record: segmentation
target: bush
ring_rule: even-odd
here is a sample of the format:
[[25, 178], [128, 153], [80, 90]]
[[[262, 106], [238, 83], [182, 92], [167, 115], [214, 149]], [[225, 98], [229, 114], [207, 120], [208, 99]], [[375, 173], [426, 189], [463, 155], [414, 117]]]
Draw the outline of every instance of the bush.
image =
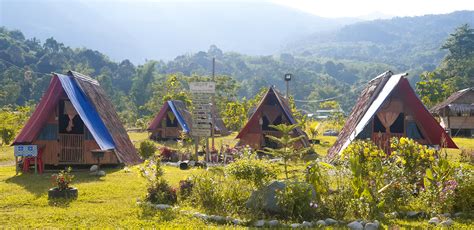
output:
[[315, 198], [315, 192], [313, 187], [309, 184], [305, 182], [299, 181], [293, 180], [295, 181], [287, 181], [284, 189], [277, 192], [277, 202], [282, 211], [281, 215], [286, 219], [289, 218], [300, 221], [303, 220], [309, 220], [313, 219], [318, 209], [318, 205]]
[[466, 170], [460, 169], [455, 176], [458, 185], [455, 190], [454, 201], [454, 211], [471, 212], [474, 208], [474, 176], [472, 170]]
[[163, 171], [161, 167], [161, 162], [159, 157], [154, 157], [151, 159], [145, 161], [143, 165], [140, 169], [141, 176], [147, 180], [148, 186], [146, 195], [145, 200], [152, 203], [163, 204], [172, 204], [176, 203], [177, 199], [176, 190], [170, 186], [164, 178], [163, 180]]
[[193, 186], [193, 181], [190, 179], [186, 179], [188, 180], [181, 180], [179, 183], [179, 197], [183, 200], [185, 200], [191, 195]]
[[201, 175], [195, 176], [192, 179], [192, 187], [191, 194], [187, 201], [194, 206], [196, 206], [204, 210], [210, 214], [229, 215], [239, 214], [240, 215], [245, 214], [247, 210], [245, 206], [246, 202], [250, 196], [252, 189], [251, 184], [229, 179], [223, 180], [223, 177], [217, 176], [208, 172]]
[[154, 155], [157, 149], [155, 145], [152, 141], [146, 140], [140, 143], [139, 152], [138, 150], [140, 157], [141, 155], [142, 159], [147, 159]]
[[225, 167], [225, 171], [226, 175], [229, 175], [233, 177], [238, 180], [242, 180], [246, 181], [250, 183], [256, 188], [260, 187], [266, 183], [271, 180], [276, 179], [277, 174], [275, 165], [266, 160], [261, 160], [245, 158], [242, 158], [230, 164]]

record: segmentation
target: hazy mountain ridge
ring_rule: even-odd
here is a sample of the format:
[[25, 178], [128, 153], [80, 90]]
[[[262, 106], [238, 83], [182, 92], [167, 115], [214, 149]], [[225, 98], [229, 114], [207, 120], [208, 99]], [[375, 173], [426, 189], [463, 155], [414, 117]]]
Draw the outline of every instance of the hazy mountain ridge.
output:
[[462, 24], [467, 24], [474, 25], [474, 11], [459, 11], [448, 14], [434, 15], [429, 15], [414, 17], [396, 17], [391, 19], [360, 22], [345, 26], [335, 31], [323, 33], [316, 33], [308, 37], [289, 44], [284, 50], [295, 55], [324, 57], [338, 59], [346, 59], [371, 62], [380, 62], [394, 65], [402, 71], [417, 69], [418, 71], [423, 70], [432, 70], [438, 64], [445, 54], [440, 48], [442, 44], [449, 35], [454, 29]]
[[181, 54], [192, 53], [207, 49], [213, 43], [222, 49], [252, 55], [266, 55], [273, 54], [282, 48], [284, 44], [299, 37], [308, 35], [315, 32], [333, 30], [345, 24], [358, 21], [352, 18], [338, 19], [328, 19], [309, 14], [293, 9], [269, 3], [250, 3], [243, 4], [227, 2], [223, 3], [198, 3], [188, 2], [184, 3], [160, 2], [111, 2], [107, 1], [93, 2], [75, 0], [69, 1], [45, 1], [23, 0], [15, 1], [5, 0], [0, 2], [0, 26], [4, 26], [10, 29], [19, 29], [28, 37], [36, 37], [43, 41], [47, 38], [52, 37], [71, 47], [85, 47], [99, 50], [107, 54], [114, 60], [129, 59], [136, 63], [142, 63], [147, 59], [171, 59]]

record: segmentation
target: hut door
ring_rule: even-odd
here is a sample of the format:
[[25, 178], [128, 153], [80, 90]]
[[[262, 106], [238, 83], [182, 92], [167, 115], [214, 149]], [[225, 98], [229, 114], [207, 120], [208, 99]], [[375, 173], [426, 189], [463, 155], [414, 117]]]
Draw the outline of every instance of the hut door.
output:
[[59, 104], [59, 120], [58, 118], [59, 126], [59, 146], [60, 150], [58, 158], [59, 163], [83, 163], [84, 147], [84, 125], [82, 120], [73, 107], [69, 100], [62, 100]]

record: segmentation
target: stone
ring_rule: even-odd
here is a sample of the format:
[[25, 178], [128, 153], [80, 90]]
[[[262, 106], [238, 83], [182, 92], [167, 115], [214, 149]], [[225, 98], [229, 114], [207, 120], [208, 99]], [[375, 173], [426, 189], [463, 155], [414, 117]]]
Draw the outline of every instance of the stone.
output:
[[106, 175], [105, 171], [101, 171], [103, 170], [97, 172], [97, 176], [102, 177]]
[[241, 220], [237, 219], [233, 219], [231, 222], [235, 225], [237, 225], [241, 224]]
[[453, 220], [449, 218], [449, 219], [446, 220], [441, 222], [440, 225], [445, 226], [450, 226], [455, 222]]
[[456, 212], [455, 214], [454, 212], [454, 217], [457, 217], [455, 218], [463, 216], [465, 214], [462, 212]]
[[364, 229], [365, 230], [377, 230], [379, 228], [378, 224], [371, 222], [369, 222], [365, 224]]
[[438, 217], [434, 217], [432, 218], [427, 222], [430, 224], [437, 225], [441, 222], [439, 218]]
[[265, 224], [265, 220], [259, 220], [255, 222], [254, 225], [256, 227], [263, 227]]
[[196, 162], [197, 161], [189, 161], [188, 163], [190, 167], [194, 167]]
[[312, 222], [307, 221], [303, 221], [302, 226], [305, 227], [312, 227], [313, 226]]
[[268, 185], [256, 191], [253, 191], [249, 199], [246, 204], [247, 208], [260, 209], [272, 213], [279, 213], [282, 209], [277, 205], [276, 190], [283, 190], [285, 187], [285, 183], [278, 181], [273, 181]]
[[365, 226], [367, 222], [363, 220], [357, 220], [358, 222], [362, 224], [362, 226]]
[[327, 218], [323, 221], [325, 221], [326, 225], [334, 225], [338, 223], [338, 221], [331, 218]]
[[216, 222], [223, 222], [225, 221], [225, 217], [216, 215], [211, 215], [210, 217], [209, 215], [209, 220]]
[[99, 169], [98, 165], [92, 165], [90, 169], [91, 172], [94, 172], [98, 170]]
[[229, 216], [226, 216], [225, 219], [226, 222], [232, 222], [233, 220], [233, 218]]
[[395, 211], [390, 213], [389, 213], [388, 217], [393, 218], [397, 218], [399, 215], [399, 213]]
[[301, 227], [301, 224], [297, 223], [294, 223], [289, 226], [292, 228], [297, 228]]
[[326, 222], [323, 220], [319, 220], [315, 223], [316, 225], [317, 226], [326, 226]]
[[421, 213], [416, 211], [410, 211], [406, 213], [406, 216], [409, 218], [416, 218], [420, 217]]
[[451, 214], [449, 213], [445, 213], [441, 215], [445, 217], [447, 218], [450, 218], [451, 216]]
[[268, 221], [267, 225], [270, 227], [275, 227], [279, 225], [279, 221], [277, 220], [272, 220]]
[[374, 222], [373, 222], [377, 227], [378, 229], [380, 226], [380, 222], [378, 220], [374, 220]]
[[364, 229], [363, 225], [359, 222], [358, 221], [354, 221], [350, 223], [346, 226], [349, 228], [353, 230], [362, 230]]
[[156, 204], [154, 207], [157, 209], [163, 210], [167, 209], [171, 209], [172, 207], [171, 205], [163, 204]]

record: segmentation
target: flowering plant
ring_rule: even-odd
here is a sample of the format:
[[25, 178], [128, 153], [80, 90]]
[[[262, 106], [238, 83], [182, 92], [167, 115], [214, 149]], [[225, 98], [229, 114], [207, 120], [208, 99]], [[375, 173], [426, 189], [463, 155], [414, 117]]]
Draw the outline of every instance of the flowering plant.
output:
[[51, 180], [52, 178], [52, 183], [59, 191], [65, 190], [70, 188], [69, 186], [75, 176], [71, 174], [72, 167], [68, 167], [66, 171], [65, 170], [61, 170], [58, 174], [53, 174]]

